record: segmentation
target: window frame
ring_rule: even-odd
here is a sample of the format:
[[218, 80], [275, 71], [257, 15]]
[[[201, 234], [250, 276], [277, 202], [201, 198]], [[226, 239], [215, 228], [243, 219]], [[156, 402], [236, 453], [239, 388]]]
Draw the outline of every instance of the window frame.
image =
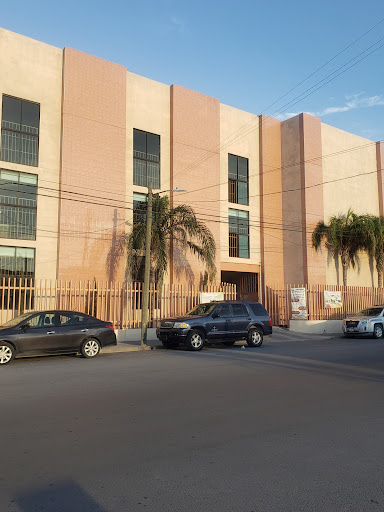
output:
[[[152, 178], [152, 185], [154, 190], [159, 190], [161, 185], [161, 136], [157, 134], [134, 128], [133, 129], [133, 185], [138, 186], [148, 187], [149, 183], [148, 163], [158, 163], [158, 181], [154, 183]], [[148, 157], [148, 136], [153, 136], [158, 137], [159, 145], [159, 149], [158, 162]], [[140, 180], [135, 180], [135, 160], [145, 162], [145, 166], [146, 172], [145, 179], [146, 183], [144, 185], [136, 182]], [[135, 152], [141, 152], [135, 148], [135, 132], [139, 132], [145, 135], [145, 152], [146, 158], [135, 154]]]
[[[38, 174], [28, 173], [8, 169], [0, 168], [0, 210], [3, 208], [7, 208], [14, 209], [16, 220], [16, 236], [0, 236], [0, 238], [8, 240], [29, 240], [36, 241], [37, 221], [37, 211], [38, 189]], [[10, 204], [2, 200], [1, 189], [2, 191], [1, 175], [3, 171], [17, 174], [18, 181], [9, 181], [9, 183], [13, 185], [17, 184], [17, 204]], [[23, 194], [20, 189], [21, 185], [27, 185], [20, 182], [21, 175], [30, 176], [36, 178], [35, 191], [36, 196], [35, 199], [35, 206], [24, 205], [20, 204], [20, 199]], [[31, 226], [32, 236], [30, 237], [23, 236], [19, 236], [20, 226], [27, 228], [28, 226], [20, 221], [20, 213], [24, 210], [35, 212], [34, 221], [34, 226]], [[10, 222], [6, 223], [1, 223], [0, 226], [7, 226], [12, 229], [13, 224]], [[6, 214], [3, 215], [7, 218]]]
[[[249, 159], [241, 156], [228, 153], [228, 202], [235, 204], [239, 204], [243, 206], [249, 206]], [[246, 184], [246, 195], [245, 202], [239, 202], [239, 183], [243, 183]], [[246, 180], [239, 178], [239, 162], [243, 159], [246, 164]], [[231, 167], [230, 162], [234, 157], [236, 160], [236, 177], [234, 180], [230, 167]]]
[[[19, 275], [16, 274], [17, 257], [17, 250], [32, 250], [34, 254], [33, 261], [33, 271], [30, 273], [33, 275], [28, 275], [24, 276], [25, 279], [35, 279], [36, 261], [36, 248], [32, 247], [27, 247], [11, 246], [0, 244], [0, 249], [3, 247], [10, 249], [14, 249], [14, 259], [15, 263], [14, 265], [15, 275], [5, 275], [0, 266], [0, 279], [22, 279], [23, 277], [21, 274]], [[1, 259], [1, 253], [0, 256]]]
[[[228, 240], [229, 248], [229, 257], [233, 257], [245, 259], [250, 259], [250, 234], [249, 215], [249, 211], [245, 210], [231, 209], [231, 207], [228, 211], [228, 230], [229, 236]], [[247, 256], [240, 255], [240, 237], [247, 237]], [[245, 226], [245, 223], [240, 223], [238, 219], [247, 219], [247, 226], [246, 224], [247, 233], [242, 233], [240, 228]], [[246, 216], [242, 217], [239, 214], [239, 212], [247, 214]], [[233, 230], [233, 227], [236, 226], [236, 231], [231, 231], [231, 226]], [[231, 214], [232, 212], [236, 212], [236, 215]], [[236, 222], [233, 222], [233, 219], [236, 219]]]
[[[11, 160], [5, 160], [3, 157], [3, 144], [1, 143], [0, 154], [0, 160], [6, 162], [14, 163], [31, 167], [39, 167], [40, 139], [41, 109], [41, 104], [37, 102], [32, 101], [20, 98], [10, 95], [6, 94], [2, 94], [1, 138], [1, 141], [3, 140], [3, 130], [14, 133], [19, 134], [19, 143], [18, 158], [16, 162], [14, 162]], [[20, 130], [3, 126], [4, 118], [4, 98], [10, 98], [21, 102], [20, 115]], [[38, 123], [37, 134], [30, 133], [26, 131], [22, 130], [23, 124], [22, 122], [23, 118], [23, 103], [27, 103], [31, 104], [38, 105], [39, 109]], [[26, 135], [34, 137], [37, 139], [37, 144], [36, 165], [27, 163], [24, 163], [21, 161], [22, 147], [21, 141], [22, 135]]]

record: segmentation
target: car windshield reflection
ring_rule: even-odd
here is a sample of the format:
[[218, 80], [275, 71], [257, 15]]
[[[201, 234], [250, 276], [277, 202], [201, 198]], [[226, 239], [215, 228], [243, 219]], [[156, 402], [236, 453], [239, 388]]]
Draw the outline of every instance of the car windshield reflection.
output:
[[23, 314], [18, 316], [7, 322], [2, 325], [2, 327], [11, 327], [15, 326], [27, 318], [31, 316], [31, 313], [25, 313]]
[[364, 316], [368, 317], [375, 316], [379, 316], [383, 310], [383, 308], [369, 308], [359, 312], [359, 316]]
[[208, 303], [204, 303], [206, 304], [201, 304], [197, 306], [187, 313], [188, 316], [196, 316], [194, 315], [202, 316], [206, 316], [212, 312], [216, 305], [217, 304]]

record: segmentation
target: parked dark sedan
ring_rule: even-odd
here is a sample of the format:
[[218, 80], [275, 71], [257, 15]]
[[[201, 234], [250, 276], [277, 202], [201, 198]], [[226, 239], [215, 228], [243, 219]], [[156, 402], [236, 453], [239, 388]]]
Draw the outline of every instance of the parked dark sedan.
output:
[[14, 318], [0, 327], [0, 364], [7, 364], [15, 357], [19, 357], [51, 354], [80, 353], [87, 358], [92, 358], [98, 355], [100, 349], [106, 346], [118, 344], [112, 323], [103, 321], [85, 314], [72, 311], [62, 311], [52, 310], [39, 312], [26, 313]]

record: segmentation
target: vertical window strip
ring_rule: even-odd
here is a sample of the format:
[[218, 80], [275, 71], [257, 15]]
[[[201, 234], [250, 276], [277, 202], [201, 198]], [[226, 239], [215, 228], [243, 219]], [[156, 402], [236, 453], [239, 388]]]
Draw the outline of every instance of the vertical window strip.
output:
[[[156, 143], [153, 142], [157, 137], [159, 147], [160, 149], [160, 136], [134, 129], [134, 146], [133, 151], [134, 161], [133, 184], [147, 187], [152, 181], [153, 189], [160, 189], [160, 154], [153, 153], [156, 149]], [[146, 150], [146, 152], [142, 151], [144, 149], [144, 143], [147, 149], [149, 147], [148, 141], [149, 137], [152, 142], [150, 147], [153, 147], [152, 152]], [[140, 147], [135, 146], [135, 140], [139, 140]], [[143, 136], [145, 136], [145, 140], [143, 141]]]
[[249, 170], [248, 172], [249, 162], [247, 158], [246, 158], [230, 154], [228, 154], [228, 179], [230, 184], [229, 187], [229, 196], [228, 201], [233, 203], [247, 205], [249, 204]]
[[[40, 115], [40, 106], [24, 100], [19, 100], [3, 95], [3, 108], [2, 131], [1, 160], [31, 166], [38, 166], [38, 143]], [[21, 107], [20, 112], [20, 122], [3, 118], [6, 116], [4, 106], [8, 102], [16, 103], [20, 102]], [[30, 105], [35, 105], [34, 119], [36, 126], [32, 126], [23, 123], [23, 105], [26, 107]]]

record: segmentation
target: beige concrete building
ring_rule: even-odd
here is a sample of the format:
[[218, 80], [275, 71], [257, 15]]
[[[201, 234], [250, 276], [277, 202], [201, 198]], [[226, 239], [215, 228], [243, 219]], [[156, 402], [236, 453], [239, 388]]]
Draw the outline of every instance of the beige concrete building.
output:
[[[324, 247], [319, 253], [312, 248], [311, 233], [317, 222], [353, 208], [355, 212], [383, 215], [383, 181], [384, 145], [334, 128], [307, 114], [302, 114], [283, 122], [264, 116], [259, 117], [223, 104], [219, 100], [176, 85], [168, 86], [131, 73], [124, 67], [69, 48], [62, 50], [0, 28], [0, 104], [1, 130], [0, 163], [0, 277], [28, 276], [40, 279], [122, 281], [125, 277], [124, 258], [117, 258], [114, 250], [120, 237], [132, 228], [134, 207], [145, 199], [150, 180], [156, 192], [163, 191], [170, 196], [171, 205], [189, 204], [212, 231], [217, 245], [217, 281], [237, 283], [240, 296], [257, 297], [263, 284], [342, 284], [341, 266]], [[168, 282], [200, 284], [206, 269], [197, 258], [183, 251], [174, 243], [171, 248]], [[370, 286], [377, 283], [374, 264], [362, 253], [359, 268], [349, 273], [349, 284]]]

